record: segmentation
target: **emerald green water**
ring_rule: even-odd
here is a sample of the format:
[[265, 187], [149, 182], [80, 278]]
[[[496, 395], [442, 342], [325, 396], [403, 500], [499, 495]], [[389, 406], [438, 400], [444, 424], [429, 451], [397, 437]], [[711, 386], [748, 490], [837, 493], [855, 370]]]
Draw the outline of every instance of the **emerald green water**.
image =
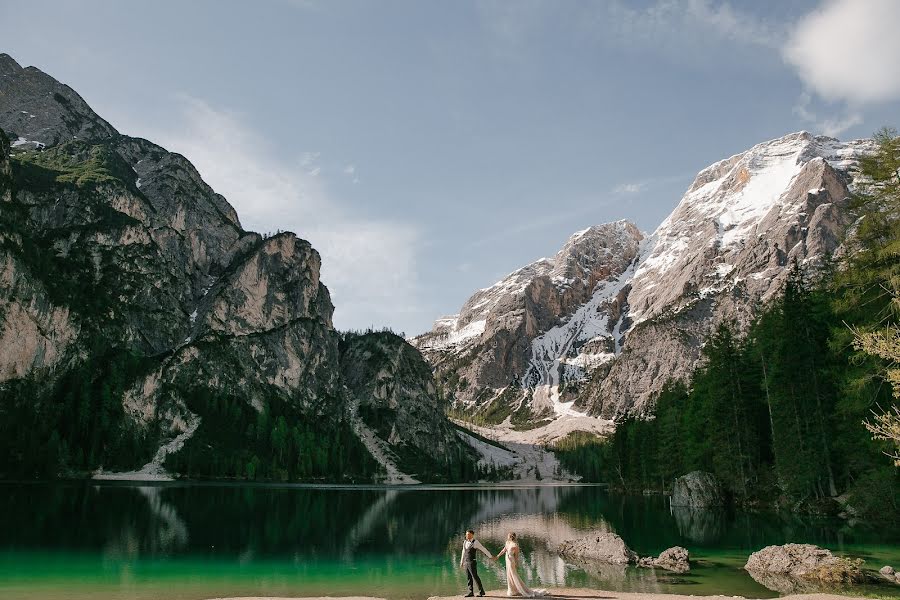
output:
[[[421, 598], [464, 591], [465, 577], [457, 567], [462, 531], [472, 526], [489, 550], [499, 551], [508, 531], [519, 532], [528, 581], [538, 587], [591, 586], [614, 590], [739, 595], [762, 598], [779, 595], [755, 582], [741, 568], [750, 552], [773, 543], [807, 542], [866, 559], [866, 567], [877, 569], [888, 563], [900, 568], [900, 547], [896, 531], [851, 527], [841, 521], [758, 514], [671, 511], [664, 497], [621, 497], [594, 486], [358, 488], [292, 486], [178, 484], [154, 485], [72, 483], [0, 484], [0, 599], [197, 599], [230, 596], [374, 595], [392, 599]], [[675, 544], [687, 547], [696, 561], [690, 574], [677, 575], [646, 569], [572, 565], [554, 553], [555, 544], [595, 528], [614, 530], [639, 554], [655, 554]], [[482, 562], [479, 567], [486, 587], [503, 588], [502, 564]], [[900, 597], [900, 588], [869, 586], [856, 592]]]

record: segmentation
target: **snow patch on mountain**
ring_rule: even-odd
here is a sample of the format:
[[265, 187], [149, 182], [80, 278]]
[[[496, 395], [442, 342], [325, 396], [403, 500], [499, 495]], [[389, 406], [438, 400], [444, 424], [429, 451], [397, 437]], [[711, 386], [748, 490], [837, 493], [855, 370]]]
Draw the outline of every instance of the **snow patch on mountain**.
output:
[[[621, 313], [615, 318], [617, 298], [633, 277], [636, 266], [636, 260], [624, 272], [605, 281], [598, 282], [589, 301], [579, 307], [573, 315], [563, 323], [550, 329], [533, 339], [531, 343], [531, 359], [522, 384], [534, 390], [533, 403], [535, 408], [550, 407], [556, 416], [584, 416], [583, 412], [574, 409], [574, 400], [565, 402], [560, 399], [560, 382], [580, 381], [585, 379], [590, 370], [615, 358], [621, 347]], [[609, 347], [610, 351], [581, 350], [588, 342], [592, 348], [598, 345]]]
[[[658, 316], [680, 290], [665, 289], [664, 283], [670, 279], [669, 274], [697, 268], [702, 256], [713, 254], [725, 257], [754, 242], [765, 231], [758, 231], [758, 225], [773, 211], [778, 211], [783, 219], [799, 212], [799, 206], [787, 204], [785, 196], [794, 180], [807, 164], [816, 160], [823, 160], [836, 169], [846, 172], [871, 145], [869, 140], [843, 141], [799, 132], [759, 144], [744, 152], [718, 162], [702, 170], [679, 204], [650, 237], [649, 252], [635, 273], [632, 285], [631, 317], [633, 324]], [[716, 265], [711, 277], [719, 279], [725, 276], [730, 265]], [[707, 293], [724, 288], [716, 284], [700, 290]], [[716, 234], [710, 238], [702, 237], [711, 224]]]

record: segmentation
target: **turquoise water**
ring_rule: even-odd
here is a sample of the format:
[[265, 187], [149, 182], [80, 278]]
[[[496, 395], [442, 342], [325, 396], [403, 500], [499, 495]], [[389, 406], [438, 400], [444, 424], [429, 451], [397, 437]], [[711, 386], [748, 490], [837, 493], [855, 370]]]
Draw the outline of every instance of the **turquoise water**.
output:
[[[773, 543], [812, 542], [866, 560], [866, 567], [900, 566], [897, 532], [849, 526], [841, 521], [760, 514], [670, 511], [664, 497], [620, 497], [595, 486], [354, 488], [210, 484], [137, 485], [77, 483], [0, 484], [0, 598], [85, 599], [197, 599], [230, 596], [271, 595], [291, 596], [364, 594], [400, 599], [455, 594], [465, 589], [465, 577], [457, 568], [462, 531], [472, 526], [489, 550], [499, 551], [509, 530], [520, 534], [527, 580], [537, 586], [592, 586], [616, 590], [773, 597], [778, 594], [753, 581], [741, 568], [750, 552]], [[677, 575], [645, 569], [576, 565], [559, 558], [553, 550], [559, 542], [597, 528], [615, 531], [639, 554], [655, 554], [672, 545], [686, 545], [696, 562], [688, 575]], [[489, 588], [505, 587], [501, 564], [481, 563], [482, 579]], [[873, 585], [862, 592], [900, 597], [900, 589]]]

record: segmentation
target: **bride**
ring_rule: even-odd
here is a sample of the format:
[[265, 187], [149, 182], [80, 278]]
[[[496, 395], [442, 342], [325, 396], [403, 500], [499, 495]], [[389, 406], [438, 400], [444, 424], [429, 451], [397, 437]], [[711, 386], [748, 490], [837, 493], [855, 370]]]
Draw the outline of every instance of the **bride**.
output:
[[521, 554], [517, 540], [517, 536], [515, 532], [510, 532], [503, 550], [495, 557], [498, 559], [504, 554], [506, 554], [506, 572], [508, 587], [507, 596], [518, 596], [532, 598], [546, 596], [548, 591], [542, 589], [534, 590], [529, 589], [520, 578], [518, 571], [518, 566], [521, 558]]

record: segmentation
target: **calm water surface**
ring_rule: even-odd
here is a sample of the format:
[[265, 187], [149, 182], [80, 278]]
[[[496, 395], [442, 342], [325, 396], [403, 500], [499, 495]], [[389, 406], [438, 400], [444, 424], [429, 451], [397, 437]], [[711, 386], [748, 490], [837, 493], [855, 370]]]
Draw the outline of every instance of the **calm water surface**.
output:
[[[756, 514], [671, 511], [664, 497], [622, 497], [593, 486], [522, 487], [364, 488], [180, 484], [163, 485], [95, 484], [78, 483], [0, 484], [0, 599], [200, 599], [227, 596], [276, 595], [286, 596], [367, 594], [394, 599], [421, 598], [465, 590], [465, 575], [457, 568], [462, 531], [472, 526], [489, 550], [499, 552], [508, 531], [519, 532], [528, 581], [538, 586], [595, 586], [613, 590], [742, 595], [761, 598], [778, 595], [754, 581], [741, 568], [750, 552], [772, 543], [811, 542], [867, 560], [867, 567], [900, 566], [900, 546], [896, 532], [850, 527], [839, 521]], [[639, 554], [655, 554], [672, 545], [685, 545], [697, 561], [688, 575], [675, 575], [644, 569], [576, 565], [559, 558], [553, 550], [558, 543], [597, 528], [615, 531]], [[501, 564], [480, 563], [483, 581], [490, 588], [505, 587]], [[900, 589], [875, 585], [866, 592], [900, 597]]]

